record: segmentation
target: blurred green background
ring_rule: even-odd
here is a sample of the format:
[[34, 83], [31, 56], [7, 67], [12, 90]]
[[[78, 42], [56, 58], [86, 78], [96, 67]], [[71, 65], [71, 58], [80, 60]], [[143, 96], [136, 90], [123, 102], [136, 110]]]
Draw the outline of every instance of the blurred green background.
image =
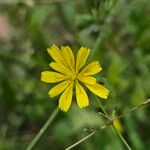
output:
[[[99, 99], [103, 104], [110, 115], [115, 108], [117, 114], [121, 114], [124, 111], [140, 104], [150, 97], [150, 0], [33, 0], [26, 0], [22, 1], [12, 0], [0, 0], [0, 150], [24, 150], [57, 106], [59, 96], [51, 100], [48, 94], [51, 85], [45, 84], [40, 81], [40, 72], [50, 69], [48, 65], [51, 60], [46, 49], [54, 43], [59, 46], [64, 45], [70, 45], [76, 52], [81, 46], [85, 46], [91, 49], [91, 56], [89, 60], [95, 59], [99, 60], [103, 69], [101, 73], [97, 76], [98, 80], [110, 89], [110, 95], [108, 100]], [[97, 113], [100, 111], [96, 103], [96, 97], [89, 93], [90, 101], [90, 106], [84, 109], [79, 109], [74, 102], [67, 113], [60, 112], [44, 136], [35, 149], [40, 150], [48, 150], [46, 149], [59, 150], [64, 149], [88, 134], [82, 130], [85, 128], [94, 128], [99, 126], [104, 123], [104, 118]], [[146, 150], [150, 149], [150, 107], [146, 106], [125, 117], [120, 120], [123, 128], [122, 134], [134, 150]], [[126, 149], [116, 134], [108, 127], [74, 149], [83, 150], [121, 150]]]

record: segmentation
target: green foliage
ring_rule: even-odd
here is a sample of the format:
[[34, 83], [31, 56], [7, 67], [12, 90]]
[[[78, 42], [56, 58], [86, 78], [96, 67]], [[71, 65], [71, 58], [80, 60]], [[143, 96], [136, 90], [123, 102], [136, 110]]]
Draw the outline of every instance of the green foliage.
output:
[[[138, 105], [147, 99], [150, 95], [149, 88], [150, 90], [150, 56], [149, 52], [150, 44], [150, 18], [149, 14], [150, 4], [149, 0], [136, 0], [132, 1], [122, 0], [93, 0], [95, 1], [87, 0], [77, 1], [69, 0], [57, 2], [44, 3], [44, 1], [33, 1], [33, 4], [26, 1], [15, 1], [10, 3], [6, 1], [0, 2], [0, 98], [0, 149], [24, 149], [31, 140], [36, 134], [57, 105], [58, 103], [58, 98], [50, 99], [48, 92], [51, 86], [44, 84], [40, 81], [40, 73], [44, 70], [49, 68], [48, 64], [51, 60], [47, 53], [47, 47], [54, 43], [58, 45], [69, 45], [73, 47], [75, 52], [82, 45], [90, 48], [92, 55], [89, 60], [95, 59], [99, 60], [103, 69], [97, 78], [105, 84], [110, 90], [110, 95], [108, 101], [101, 100], [110, 115], [115, 107], [118, 114], [129, 108]], [[98, 115], [99, 108], [97, 106], [95, 98], [89, 92], [90, 104], [89, 108], [81, 109], [77, 108], [75, 103], [71, 106], [70, 110], [66, 113], [61, 112], [51, 127], [38, 145], [36, 149], [63, 149], [75, 142], [85, 135], [84, 128], [94, 128], [100, 126], [104, 121], [103, 117]], [[148, 106], [121, 120], [122, 125], [124, 129], [123, 135], [131, 145], [135, 149], [139, 150], [150, 149], [149, 132], [150, 118]], [[112, 130], [108, 128], [77, 147], [77, 149], [98, 150], [100, 149], [105, 150], [123, 150], [124, 146]]]

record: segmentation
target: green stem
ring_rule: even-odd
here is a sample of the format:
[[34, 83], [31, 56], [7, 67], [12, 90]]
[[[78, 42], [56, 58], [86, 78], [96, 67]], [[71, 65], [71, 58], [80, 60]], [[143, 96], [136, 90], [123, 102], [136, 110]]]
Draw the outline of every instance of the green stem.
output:
[[27, 150], [32, 150], [36, 145], [42, 137], [47, 129], [48, 129], [49, 126], [52, 122], [56, 116], [58, 114], [59, 110], [57, 107], [50, 116], [47, 121], [43, 126], [35, 137], [31, 142], [26, 149]]
[[[111, 126], [116, 133], [124, 144], [128, 149], [129, 150], [133, 150], [131, 148], [127, 142], [124, 138], [118, 131], [115, 127], [116, 126], [112, 125]], [[103, 112], [107, 117], [108, 115], [108, 114], [105, 110], [100, 101], [96, 98], [100, 108], [101, 108]]]
[[94, 131], [89, 134], [89, 135], [77, 142], [65, 149], [65, 150], [69, 150], [75, 147], [81, 143], [85, 141], [95, 134], [97, 131]]
[[117, 134], [122, 141], [128, 149], [128, 150], [132, 150], [128, 143], [126, 141], [123, 137], [118, 131], [114, 125], [111, 125], [113, 129]]
[[[75, 147], [83, 142], [87, 140], [99, 131], [100, 131], [106, 128], [113, 123], [113, 122], [116, 118], [113, 118], [111, 121], [109, 118], [109, 121], [98, 128], [94, 130], [89, 134], [85, 136], [85, 137], [78, 141], [73, 144], [64, 150], [69, 150]], [[130, 109], [126, 111], [117, 117], [118, 118], [121, 118], [129, 113], [130, 113], [138, 109], [138, 108], [142, 108], [141, 107], [150, 103], [150, 99], [147, 99], [145, 102], [140, 105]], [[128, 149], [130, 149], [131, 150], [131, 149], [128, 145]], [[106, 113], [105, 109], [101, 108], [105, 111]], [[121, 139], [122, 137], [123, 136], [120, 137]], [[120, 132], [119, 135], [120, 136]], [[122, 140], [124, 140], [123, 138]], [[101, 106], [101, 103], [100, 104]], [[118, 134], [118, 131], [117, 132]]]

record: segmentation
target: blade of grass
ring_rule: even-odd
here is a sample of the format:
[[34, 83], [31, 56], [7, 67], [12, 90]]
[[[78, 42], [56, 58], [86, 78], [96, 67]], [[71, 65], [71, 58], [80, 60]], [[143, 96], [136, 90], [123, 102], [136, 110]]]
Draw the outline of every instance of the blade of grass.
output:
[[47, 121], [43, 126], [35, 137], [31, 142], [26, 149], [27, 150], [32, 150], [40, 140], [50, 125], [55, 118], [59, 111], [59, 108], [56, 108], [50, 116]]

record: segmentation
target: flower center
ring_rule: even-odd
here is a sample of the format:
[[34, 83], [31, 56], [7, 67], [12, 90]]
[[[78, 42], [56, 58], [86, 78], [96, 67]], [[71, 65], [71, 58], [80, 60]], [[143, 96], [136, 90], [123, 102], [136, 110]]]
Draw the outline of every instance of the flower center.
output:
[[72, 74], [71, 77], [72, 80], [75, 80], [77, 76], [77, 74]]

